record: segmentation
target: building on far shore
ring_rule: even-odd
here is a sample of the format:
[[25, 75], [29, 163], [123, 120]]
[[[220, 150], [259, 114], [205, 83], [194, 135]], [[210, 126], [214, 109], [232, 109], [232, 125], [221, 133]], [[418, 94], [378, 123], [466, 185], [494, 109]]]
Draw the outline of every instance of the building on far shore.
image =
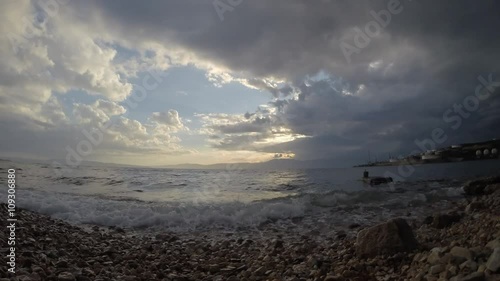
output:
[[446, 162], [457, 162], [479, 160], [498, 159], [500, 156], [498, 149], [500, 148], [500, 140], [494, 139], [492, 140], [483, 142], [459, 144], [455, 144], [448, 147], [428, 151], [418, 154], [409, 155], [405, 157], [395, 158], [390, 157], [388, 161], [381, 161], [371, 162], [368, 164], [358, 165], [362, 167], [367, 166], [389, 166], [411, 164], [441, 163]]

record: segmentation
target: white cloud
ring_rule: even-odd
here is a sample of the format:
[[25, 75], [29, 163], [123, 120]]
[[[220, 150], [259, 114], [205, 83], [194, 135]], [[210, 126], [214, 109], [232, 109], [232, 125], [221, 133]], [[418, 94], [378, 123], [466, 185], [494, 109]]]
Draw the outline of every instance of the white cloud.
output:
[[177, 111], [175, 110], [169, 110], [166, 112], [153, 112], [151, 117], [149, 119], [159, 127], [166, 129], [169, 131], [175, 132], [184, 128], [184, 126], [181, 120]]
[[[111, 122], [112, 127], [103, 130], [103, 141], [95, 149], [96, 155], [106, 155], [118, 152], [149, 155], [190, 153], [180, 145], [180, 139], [171, 134], [184, 128], [176, 110], [169, 110], [164, 117], [160, 113], [156, 124], [143, 124], [139, 121], [123, 117], [127, 110], [117, 102], [125, 100], [131, 93], [133, 85], [126, 80], [141, 72], [153, 69], [166, 70], [171, 63], [159, 58], [166, 55], [161, 50], [148, 55], [142, 48], [139, 54], [124, 61], [117, 60], [118, 51], [106, 29], [96, 32], [97, 23], [83, 23], [66, 7], [61, 6], [57, 14], [48, 15], [35, 6], [40, 3], [25, 1], [3, 1], [0, 6], [0, 33], [7, 35], [0, 38], [0, 126], [10, 128], [15, 122], [17, 129], [14, 138], [32, 139], [31, 134], [36, 133], [38, 139], [45, 142], [37, 145], [47, 148], [36, 152], [49, 157], [63, 157], [65, 147], [75, 145], [73, 141], [86, 138], [81, 132], [104, 127], [105, 122]], [[80, 90], [89, 95], [98, 96], [97, 100], [89, 104], [78, 102], [65, 110], [58, 97], [63, 96], [70, 90]], [[23, 142], [10, 140], [5, 136], [1, 139], [13, 143], [5, 152], [28, 151], [28, 147], [21, 147]]]
[[202, 128], [197, 133], [208, 136], [208, 141], [213, 147], [224, 150], [255, 151], [262, 151], [271, 146], [292, 141], [296, 139], [306, 137], [305, 135], [296, 134], [285, 126], [275, 111], [271, 111], [264, 110], [265, 113], [259, 111], [253, 114], [226, 114], [222, 113], [204, 114], [197, 114], [194, 116], [199, 118], [203, 124]]
[[97, 127], [100, 126], [105, 122], [109, 121], [109, 116], [105, 112], [90, 105], [83, 104], [77, 103], [79, 104], [74, 104], [73, 114], [79, 124], [90, 124]]
[[99, 99], [94, 103], [94, 107], [95, 107], [101, 110], [105, 113], [110, 116], [121, 115], [125, 113], [126, 109], [122, 106], [110, 101]]

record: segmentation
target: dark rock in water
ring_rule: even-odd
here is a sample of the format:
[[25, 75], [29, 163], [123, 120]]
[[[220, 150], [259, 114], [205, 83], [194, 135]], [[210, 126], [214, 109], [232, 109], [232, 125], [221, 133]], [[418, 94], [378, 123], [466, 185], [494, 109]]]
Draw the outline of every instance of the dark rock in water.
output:
[[115, 180], [113, 179], [109, 181], [108, 184], [109, 185], [118, 185], [124, 183], [124, 181], [122, 180]]
[[348, 228], [350, 229], [354, 229], [360, 227], [361, 225], [357, 223], [353, 223], [349, 225]]
[[441, 229], [449, 226], [461, 220], [461, 215], [457, 213], [453, 212], [452, 213], [440, 214], [435, 214], [433, 217], [432, 226], [436, 228]]
[[481, 195], [485, 193], [485, 188], [490, 185], [499, 184], [500, 182], [500, 177], [490, 177], [486, 178], [475, 180], [470, 181], [465, 184], [463, 188], [466, 195]]
[[356, 242], [356, 252], [359, 257], [372, 257], [377, 255], [386, 254], [390, 255], [413, 250], [413, 249], [417, 248], [418, 244], [411, 228], [405, 220], [400, 218], [393, 219], [375, 226], [361, 230], [358, 234]]
[[145, 192], [142, 190], [133, 190], [136, 192]]
[[369, 182], [371, 186], [372, 185], [378, 185], [386, 183], [390, 183], [394, 181], [393, 180], [391, 177], [384, 178], [386, 177], [372, 177]]

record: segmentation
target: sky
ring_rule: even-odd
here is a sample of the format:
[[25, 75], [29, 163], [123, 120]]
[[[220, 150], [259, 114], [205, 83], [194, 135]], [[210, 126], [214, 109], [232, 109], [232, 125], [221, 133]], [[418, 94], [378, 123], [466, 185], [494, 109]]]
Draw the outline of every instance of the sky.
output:
[[214, 163], [259, 162], [279, 158], [304, 160], [331, 159], [345, 165], [367, 161], [368, 150], [375, 157], [386, 158], [390, 155], [406, 155], [414, 151], [466, 142], [487, 140], [499, 137], [500, 113], [499, 83], [500, 53], [500, 3], [496, 1], [435, 1], [399, 0], [382, 1], [226, 0], [140, 1], [126, 0], [92, 1], [60, 0], [22, 1], [4, 0], [0, 5], [0, 156], [58, 160], [70, 163], [93, 161], [156, 166], [186, 163], [210, 164]]

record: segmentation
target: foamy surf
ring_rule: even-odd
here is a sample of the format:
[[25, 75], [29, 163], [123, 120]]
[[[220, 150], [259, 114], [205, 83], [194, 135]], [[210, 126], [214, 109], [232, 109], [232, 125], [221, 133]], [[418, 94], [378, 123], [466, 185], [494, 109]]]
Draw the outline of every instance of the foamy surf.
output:
[[[231, 228], [238, 227], [254, 227], [270, 219], [275, 220], [304, 216], [305, 212], [305, 205], [297, 199], [286, 202], [259, 202], [249, 203], [237, 202], [217, 204], [198, 203], [148, 202], [133, 200], [115, 200], [90, 196], [86, 196], [58, 193], [52, 193], [35, 190], [18, 190], [18, 196], [19, 200], [16, 206], [77, 224], [93, 224], [105, 226], [116, 226], [126, 228], [151, 228], [157, 230], [187, 231], [197, 229], [205, 229], [217, 227]], [[1, 200], [5, 199], [2, 193]]]
[[[72, 174], [55, 175], [50, 167], [38, 164], [5, 164], [23, 168], [18, 173], [17, 206], [77, 224], [90, 224], [162, 231], [184, 231], [222, 229], [258, 228], [271, 222], [284, 228], [292, 227], [296, 231], [305, 231], [321, 223], [329, 227], [341, 227], [354, 222], [366, 224], [396, 215], [421, 214], [432, 211], [429, 206], [444, 206], [462, 197], [461, 182], [449, 179], [465, 173], [460, 166], [444, 165], [429, 168], [422, 167], [416, 171], [414, 177], [390, 185], [370, 186], [359, 181], [362, 169], [316, 170], [258, 171], [242, 170], [236, 176], [221, 170], [178, 170], [135, 168], [109, 168], [81, 167]], [[496, 171], [496, 167], [479, 166], [471, 169], [467, 173], [485, 173]], [[0, 194], [1, 201], [6, 201], [6, 192]], [[376, 174], [383, 174], [383, 170], [374, 170]], [[445, 180], [431, 180], [440, 176]]]

